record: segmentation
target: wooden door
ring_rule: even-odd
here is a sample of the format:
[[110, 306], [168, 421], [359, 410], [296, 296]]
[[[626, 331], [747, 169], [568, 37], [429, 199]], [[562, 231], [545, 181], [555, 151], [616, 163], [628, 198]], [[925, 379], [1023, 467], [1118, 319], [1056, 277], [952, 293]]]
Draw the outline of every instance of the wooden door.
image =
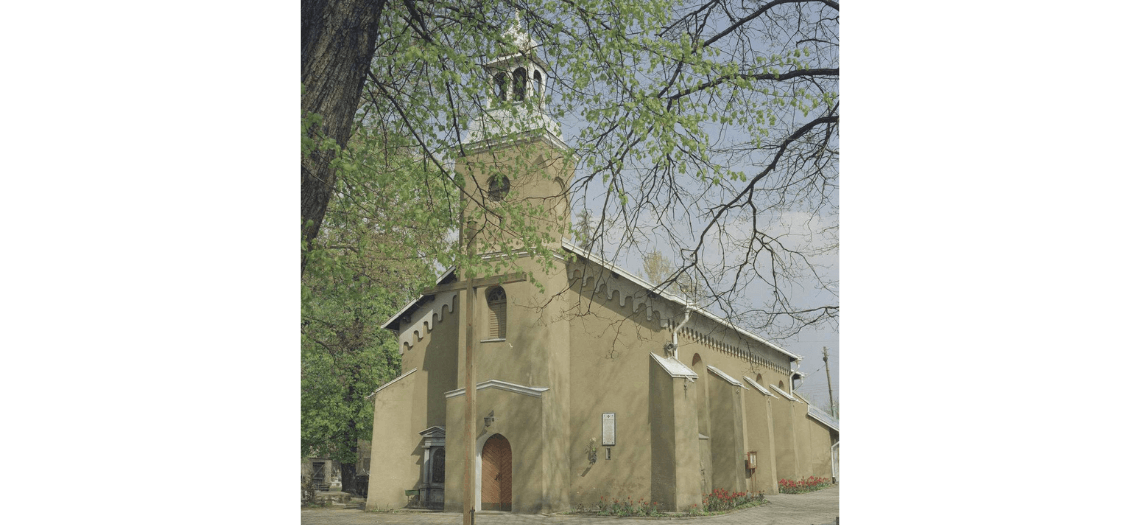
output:
[[493, 510], [510, 511], [512, 498], [512, 455], [509, 443], [502, 435], [496, 434], [485, 442], [482, 453], [481, 496], [483, 510]]

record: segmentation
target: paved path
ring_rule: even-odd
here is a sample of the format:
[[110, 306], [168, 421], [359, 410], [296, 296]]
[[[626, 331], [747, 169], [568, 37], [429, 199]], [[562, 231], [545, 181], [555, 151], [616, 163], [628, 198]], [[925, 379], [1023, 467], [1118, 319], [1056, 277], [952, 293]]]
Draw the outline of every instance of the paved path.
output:
[[[719, 516], [668, 519], [624, 518], [563, 515], [557, 516], [527, 515], [500, 513], [478, 513], [475, 520], [479, 524], [523, 524], [542, 525], [567, 524], [588, 525], [603, 524], [618, 525], [648, 524], [654, 521], [669, 522], [683, 521], [698, 525], [710, 524], [715, 525], [833, 525], [839, 513], [839, 487], [835, 486], [812, 493], [790, 495], [782, 494], [768, 495], [769, 504]], [[377, 513], [353, 509], [322, 508], [301, 510], [302, 525], [369, 525], [386, 524], [431, 525], [462, 525], [462, 516], [458, 513]]]

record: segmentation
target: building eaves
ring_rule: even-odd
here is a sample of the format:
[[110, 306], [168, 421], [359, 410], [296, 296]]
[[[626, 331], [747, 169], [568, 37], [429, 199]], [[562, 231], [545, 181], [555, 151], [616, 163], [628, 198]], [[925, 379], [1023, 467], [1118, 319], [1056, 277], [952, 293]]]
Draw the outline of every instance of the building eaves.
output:
[[809, 416], [839, 433], [839, 422], [821, 409], [809, 404], [809, 407], [807, 415]]
[[799, 362], [803, 357], [792, 353], [746, 330], [740, 328], [719, 316], [699, 307], [692, 307], [683, 299], [664, 291], [655, 291], [652, 284], [630, 272], [614, 264], [604, 261], [599, 255], [586, 251], [575, 245], [567, 239], [563, 238], [562, 243], [563, 248], [600, 266], [650, 291], [667, 300], [683, 307], [687, 307], [714, 322], [726, 327], [739, 334], [763, 344]]

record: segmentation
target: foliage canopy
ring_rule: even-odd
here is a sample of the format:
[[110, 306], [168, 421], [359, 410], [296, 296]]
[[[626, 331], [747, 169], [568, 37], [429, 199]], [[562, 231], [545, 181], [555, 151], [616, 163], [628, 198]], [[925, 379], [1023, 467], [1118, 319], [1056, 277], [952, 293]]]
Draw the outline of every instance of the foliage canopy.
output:
[[[677, 254], [680, 262], [662, 284], [684, 277], [707, 291], [707, 305], [740, 325], [778, 338], [817, 323], [838, 322], [837, 283], [819, 262], [838, 249], [838, 2], [827, 0], [720, 1], [652, 0], [472, 2], [412, 1], [373, 3], [362, 14], [375, 30], [375, 42], [365, 50], [371, 68], [361, 72], [354, 129], [371, 129], [383, 136], [405, 136], [423, 164], [423, 176], [476, 204], [477, 212], [466, 219], [504, 225], [500, 244], [549, 262], [553, 238], [586, 236], [607, 259], [618, 259], [646, 244]], [[566, 139], [577, 161], [577, 174], [566, 190], [577, 208], [590, 207], [595, 218], [592, 231], [568, 232], [534, 228], [528, 221], [542, 210], [522, 204], [512, 207], [487, 207], [488, 187], [468, 187], [454, 173], [453, 164], [470, 147], [462, 141], [471, 121], [494, 111], [492, 74], [483, 67], [489, 59], [520, 53], [549, 65], [544, 111], [572, 131]], [[433, 246], [430, 256], [445, 266], [458, 265], [484, 274], [504, 271], [481, 259], [467, 260], [456, 242]], [[303, 33], [303, 81], [307, 89], [321, 83], [321, 69], [304, 65], [345, 61], [323, 47], [306, 45], [311, 33]], [[414, 219], [447, 226], [459, 224], [459, 199], [437, 201]], [[307, 0], [302, 13], [351, 9], [360, 2]], [[511, 35], [516, 18], [538, 45], [533, 50]], [[834, 300], [805, 303], [803, 290], [819, 290]], [[335, 136], [334, 125], [327, 119], [310, 136]], [[326, 185], [345, 172], [334, 168], [320, 180]], [[526, 112], [537, 101], [512, 105], [510, 111]], [[316, 112], [312, 107], [303, 97], [303, 117]]]

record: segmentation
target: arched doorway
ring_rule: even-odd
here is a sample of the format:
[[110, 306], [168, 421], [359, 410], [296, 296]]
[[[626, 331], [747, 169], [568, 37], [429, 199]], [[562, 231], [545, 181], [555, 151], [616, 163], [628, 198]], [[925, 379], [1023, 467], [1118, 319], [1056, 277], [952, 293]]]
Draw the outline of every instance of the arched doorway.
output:
[[483, 511], [492, 510], [511, 511], [512, 491], [512, 453], [508, 440], [500, 434], [495, 434], [488, 439], [483, 446], [481, 457], [481, 507]]

